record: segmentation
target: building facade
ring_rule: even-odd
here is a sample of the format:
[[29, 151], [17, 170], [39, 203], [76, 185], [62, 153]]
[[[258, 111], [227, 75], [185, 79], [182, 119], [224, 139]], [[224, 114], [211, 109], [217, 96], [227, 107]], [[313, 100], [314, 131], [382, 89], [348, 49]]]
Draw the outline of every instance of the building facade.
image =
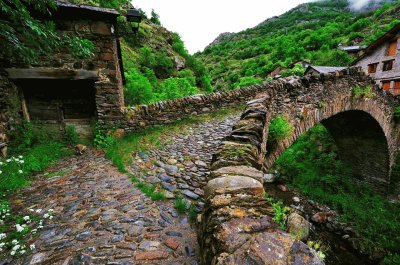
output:
[[362, 67], [363, 70], [376, 80], [376, 82], [383, 90], [400, 96], [400, 24], [398, 24], [366, 48], [353, 64], [353, 65]]
[[73, 4], [67, 2], [57, 1], [58, 8], [49, 19], [54, 21], [58, 34], [75, 34], [91, 41], [94, 45], [94, 55], [87, 59], [80, 59], [65, 51], [60, 52], [48, 57], [41, 58], [36, 65], [17, 65], [6, 68], [0, 67], [0, 144], [4, 146], [9, 140], [8, 132], [19, 119], [33, 122], [53, 131], [61, 132], [69, 125], [74, 126], [79, 134], [83, 136], [89, 136], [93, 123], [97, 121], [101, 124], [112, 124], [121, 120], [124, 105], [123, 94], [123, 68], [119, 41], [115, 34], [119, 13], [112, 9]]

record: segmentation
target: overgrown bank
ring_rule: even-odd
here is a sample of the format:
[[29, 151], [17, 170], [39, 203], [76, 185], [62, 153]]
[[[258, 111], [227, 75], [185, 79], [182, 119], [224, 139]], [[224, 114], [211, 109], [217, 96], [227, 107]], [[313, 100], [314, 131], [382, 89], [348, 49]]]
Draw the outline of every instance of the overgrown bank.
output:
[[350, 223], [359, 234], [361, 247], [366, 254], [377, 256], [379, 252], [384, 254], [383, 264], [400, 264], [400, 214], [400, 203], [390, 203], [386, 198], [376, 194], [370, 187], [363, 185], [355, 185], [350, 179], [350, 172], [343, 163], [339, 160], [337, 147], [326, 129], [321, 125], [317, 125], [306, 134], [296, 141], [294, 145], [285, 151], [277, 161], [275, 165], [282, 179], [290, 186], [298, 190], [313, 200], [327, 204], [339, 213], [343, 222]]

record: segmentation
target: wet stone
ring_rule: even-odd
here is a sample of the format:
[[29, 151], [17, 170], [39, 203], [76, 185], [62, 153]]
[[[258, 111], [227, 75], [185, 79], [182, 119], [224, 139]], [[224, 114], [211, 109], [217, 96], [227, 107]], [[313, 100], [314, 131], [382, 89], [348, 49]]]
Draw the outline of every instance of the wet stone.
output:
[[168, 231], [164, 233], [168, 236], [177, 237], [181, 237], [183, 236], [182, 233], [175, 231]]
[[81, 233], [80, 233], [76, 235], [76, 239], [79, 240], [86, 240], [91, 236], [91, 232], [90, 231], [86, 231]]
[[196, 199], [195, 200], [199, 198], [200, 196], [189, 190], [183, 190], [182, 193], [183, 194], [192, 199]]

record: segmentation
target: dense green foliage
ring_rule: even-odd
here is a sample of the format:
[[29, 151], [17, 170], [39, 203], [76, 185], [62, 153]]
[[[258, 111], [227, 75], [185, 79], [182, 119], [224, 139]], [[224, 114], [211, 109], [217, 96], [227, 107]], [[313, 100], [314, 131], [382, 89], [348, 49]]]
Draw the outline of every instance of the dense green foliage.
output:
[[171, 33], [161, 26], [155, 21], [154, 15], [158, 19], [155, 12], [150, 20], [146, 18], [142, 21], [138, 35], [134, 40], [127, 38], [122, 43], [122, 52], [125, 70], [126, 81], [125, 90], [125, 100], [127, 105], [134, 105], [178, 98], [199, 93], [211, 93], [213, 89], [210, 82], [211, 78], [203, 64], [188, 53], [180, 36], [176, 33]]
[[300, 5], [280, 16], [267, 20], [255, 27], [232, 35], [226, 40], [207, 48], [196, 56], [209, 67], [212, 78], [212, 82], [217, 90], [227, 90], [240, 87], [241, 78], [265, 78], [272, 71], [279, 66], [288, 67], [291, 63], [301, 60], [309, 60], [315, 65], [338, 66], [347, 66], [354, 60], [347, 53], [337, 49], [339, 44], [348, 45], [353, 45], [356, 37], [360, 37], [364, 39], [362, 44], [367, 45], [399, 22], [400, 17], [399, 13], [400, 1], [390, 4], [385, 4], [375, 12], [371, 11], [360, 13], [352, 13], [348, 7], [348, 2], [344, 0], [316, 1]]
[[277, 161], [275, 167], [289, 184], [316, 201], [328, 204], [338, 211], [343, 221], [352, 223], [361, 237], [361, 243], [364, 250], [370, 254], [382, 250], [386, 252], [385, 264], [396, 264], [400, 257], [399, 249], [400, 239], [400, 205], [391, 203], [385, 198], [377, 194], [365, 185], [356, 185], [350, 179], [350, 172], [347, 168], [338, 158], [338, 150], [333, 140], [325, 128], [321, 125], [317, 125], [295, 143], [291, 148], [287, 149]]
[[271, 120], [269, 127], [268, 142], [272, 143], [283, 140], [284, 139], [288, 137], [293, 133], [294, 129], [293, 125], [290, 124], [284, 116], [280, 115], [275, 117]]
[[93, 43], [88, 40], [80, 38], [73, 34], [66, 34], [60, 35], [56, 33], [54, 23], [50, 21], [40, 21], [31, 16], [31, 10], [48, 15], [56, 9], [56, 4], [54, 0], [29, 0], [25, 1], [17, 0], [0, 1], [0, 9], [2, 15], [0, 19], [0, 60], [3, 63], [33, 63], [37, 62], [40, 56], [48, 56], [62, 49], [68, 48], [72, 54], [78, 57], [86, 58], [93, 55], [92, 51], [94, 47]]

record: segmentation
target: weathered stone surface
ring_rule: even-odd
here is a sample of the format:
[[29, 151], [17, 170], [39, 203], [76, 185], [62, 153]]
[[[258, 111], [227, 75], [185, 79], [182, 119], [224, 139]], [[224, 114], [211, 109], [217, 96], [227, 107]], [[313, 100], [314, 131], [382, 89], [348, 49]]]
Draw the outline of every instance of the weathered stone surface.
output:
[[292, 213], [288, 216], [287, 223], [287, 232], [293, 236], [297, 239], [303, 241], [307, 239], [309, 235], [309, 224], [307, 220], [303, 217], [297, 213]]
[[215, 178], [219, 177], [223, 177], [229, 175], [243, 176], [252, 178], [260, 182], [262, 184], [264, 180], [263, 176], [263, 172], [252, 167], [246, 166], [229, 166], [231, 167], [226, 167], [220, 168], [212, 172], [211, 177], [215, 177]]
[[135, 260], [159, 260], [168, 258], [168, 253], [164, 251], [160, 251], [154, 250], [156, 251], [149, 251], [135, 254]]
[[241, 176], [226, 176], [228, 177], [223, 177], [210, 180], [204, 189], [205, 195], [206, 197], [210, 197], [219, 194], [228, 194], [245, 193], [255, 195], [263, 195], [264, 191], [262, 184], [258, 181], [252, 178]]

